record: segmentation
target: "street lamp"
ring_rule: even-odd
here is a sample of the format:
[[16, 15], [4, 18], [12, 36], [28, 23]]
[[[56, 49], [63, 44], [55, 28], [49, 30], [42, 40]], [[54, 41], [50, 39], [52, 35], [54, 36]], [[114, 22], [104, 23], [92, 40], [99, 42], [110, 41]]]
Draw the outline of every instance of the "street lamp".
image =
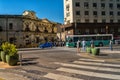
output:
[[77, 34], [76, 30], [77, 26], [76, 19], [74, 25], [75, 23], [75, 36]]
[[64, 33], [64, 39], [66, 42], [66, 35], [65, 28], [66, 18], [64, 18], [64, 27], [63, 25]]

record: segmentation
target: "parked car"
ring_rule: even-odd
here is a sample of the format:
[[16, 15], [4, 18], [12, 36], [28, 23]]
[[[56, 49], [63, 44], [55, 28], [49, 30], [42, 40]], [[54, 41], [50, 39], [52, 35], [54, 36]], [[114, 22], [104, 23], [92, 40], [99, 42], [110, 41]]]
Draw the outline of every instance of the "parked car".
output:
[[51, 47], [52, 49], [53, 44], [49, 42], [45, 42], [47, 43], [40, 44], [39, 47], [42, 48], [46, 48]]

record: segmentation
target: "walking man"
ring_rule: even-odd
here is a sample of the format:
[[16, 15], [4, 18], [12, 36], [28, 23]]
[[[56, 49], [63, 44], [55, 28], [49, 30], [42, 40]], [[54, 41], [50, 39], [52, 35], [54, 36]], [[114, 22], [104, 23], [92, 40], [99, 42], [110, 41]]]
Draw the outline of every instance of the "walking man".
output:
[[91, 46], [91, 48], [94, 48], [94, 41], [92, 39], [90, 42]]
[[82, 42], [82, 48], [85, 53], [86, 47], [86, 41], [84, 39]]

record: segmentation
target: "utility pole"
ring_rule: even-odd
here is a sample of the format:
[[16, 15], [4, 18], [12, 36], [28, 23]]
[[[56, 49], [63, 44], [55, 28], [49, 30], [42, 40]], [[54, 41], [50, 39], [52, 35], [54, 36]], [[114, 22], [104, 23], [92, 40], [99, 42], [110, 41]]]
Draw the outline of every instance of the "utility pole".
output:
[[64, 27], [63, 25], [64, 29], [64, 39], [66, 42], [66, 37], [65, 26], [66, 18], [64, 18]]

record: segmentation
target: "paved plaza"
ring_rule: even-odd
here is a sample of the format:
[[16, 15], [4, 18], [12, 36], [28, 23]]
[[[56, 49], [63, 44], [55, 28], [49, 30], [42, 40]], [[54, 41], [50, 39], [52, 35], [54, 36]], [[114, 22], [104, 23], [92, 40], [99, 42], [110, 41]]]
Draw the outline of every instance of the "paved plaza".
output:
[[20, 49], [19, 52], [20, 53], [22, 54], [22, 65], [18, 64], [18, 66], [8, 66], [7, 64], [0, 62], [0, 78], [2, 78], [5, 80], [120, 80], [120, 46], [118, 46], [112, 51], [110, 51], [108, 47], [100, 48], [100, 55], [98, 56], [94, 56], [89, 54], [85, 52], [82, 52], [78, 54], [76, 52], [76, 48], [58, 47], [49, 48], [43, 49], [36, 48]]

